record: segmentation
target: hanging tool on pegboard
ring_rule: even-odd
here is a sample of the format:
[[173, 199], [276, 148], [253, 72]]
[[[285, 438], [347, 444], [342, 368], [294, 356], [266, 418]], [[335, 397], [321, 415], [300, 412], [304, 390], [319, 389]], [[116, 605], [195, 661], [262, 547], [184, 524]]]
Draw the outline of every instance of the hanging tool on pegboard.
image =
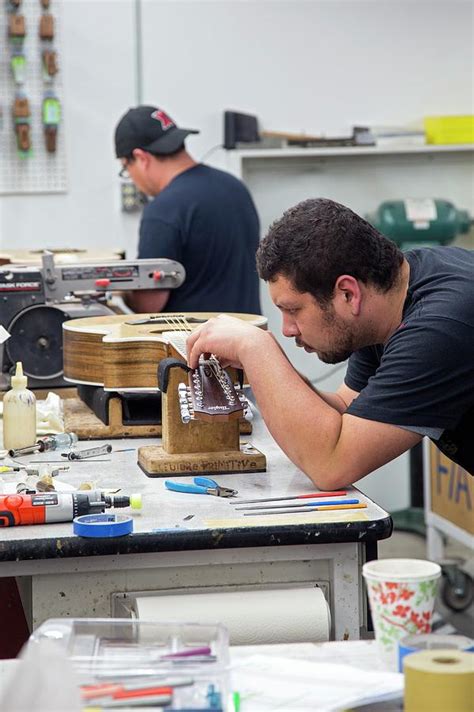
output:
[[21, 48], [14, 48], [10, 60], [10, 65], [12, 73], [13, 79], [16, 85], [23, 85], [25, 81], [26, 75], [26, 57]]
[[31, 133], [30, 129], [31, 117], [29, 102], [23, 92], [18, 92], [14, 100], [13, 107], [13, 116], [14, 128], [16, 137], [18, 154], [23, 158], [31, 155]]
[[56, 150], [58, 129], [61, 118], [61, 106], [58, 98], [50, 91], [45, 93], [42, 106], [42, 117], [46, 149], [48, 153], [54, 153]]
[[54, 78], [58, 71], [57, 52], [53, 49], [42, 49], [42, 58], [43, 80], [46, 82], [51, 82]]
[[39, 29], [39, 35], [41, 40], [51, 42], [54, 38], [54, 18], [52, 14], [48, 13], [43, 13], [40, 18]]
[[[43, 80], [47, 83], [52, 82], [58, 70], [57, 52], [51, 45], [54, 38], [54, 16], [47, 12], [43, 12], [40, 18], [39, 35], [43, 48], [41, 53]], [[50, 0], [40, 0], [43, 11], [48, 11], [50, 7]]]

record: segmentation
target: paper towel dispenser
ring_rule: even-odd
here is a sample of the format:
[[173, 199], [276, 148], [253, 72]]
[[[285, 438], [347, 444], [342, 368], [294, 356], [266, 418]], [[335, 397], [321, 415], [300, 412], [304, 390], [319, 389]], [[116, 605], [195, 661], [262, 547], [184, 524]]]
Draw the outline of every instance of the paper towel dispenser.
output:
[[229, 631], [230, 643], [234, 645], [309, 642], [322, 642], [330, 640], [331, 622], [330, 609], [322, 587], [313, 582], [299, 583], [295, 586], [285, 585], [272, 586], [214, 587], [114, 593], [112, 604], [112, 616], [150, 621], [198, 623], [222, 623]]

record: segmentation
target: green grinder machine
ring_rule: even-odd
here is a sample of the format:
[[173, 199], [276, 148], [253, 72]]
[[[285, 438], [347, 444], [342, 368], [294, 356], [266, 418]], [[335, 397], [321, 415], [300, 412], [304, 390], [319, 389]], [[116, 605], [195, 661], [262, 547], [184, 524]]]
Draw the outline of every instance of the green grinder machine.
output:
[[375, 212], [364, 217], [383, 234], [395, 242], [403, 249], [409, 249], [421, 246], [448, 245], [459, 235], [469, 232], [472, 221], [467, 211], [457, 209], [451, 202], [441, 199], [424, 198], [387, 201], [382, 202]]

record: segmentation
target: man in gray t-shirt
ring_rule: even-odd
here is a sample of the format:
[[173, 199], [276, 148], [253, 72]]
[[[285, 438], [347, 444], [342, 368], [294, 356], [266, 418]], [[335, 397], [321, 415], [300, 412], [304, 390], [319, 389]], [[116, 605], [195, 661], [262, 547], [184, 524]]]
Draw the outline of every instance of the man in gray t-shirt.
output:
[[326, 363], [338, 363], [350, 359], [346, 379], [335, 393], [317, 391], [308, 386], [286, 358], [271, 334], [221, 317], [198, 328], [188, 339], [188, 361], [194, 368], [200, 353], [213, 352], [225, 362], [243, 366], [268, 429], [285, 452], [320, 488], [336, 489], [354, 482], [408, 450], [427, 435], [453, 460], [474, 475], [474, 252], [453, 247], [428, 248], [402, 253], [397, 246], [347, 207], [323, 198], [307, 200], [290, 209], [271, 226], [256, 255], [259, 274], [268, 284], [271, 298], [282, 314], [282, 333]]
[[431, 438], [441, 451], [474, 473], [474, 344], [474, 252], [452, 247], [439, 247], [406, 252], [405, 257], [410, 266], [409, 286], [404, 304], [401, 324], [385, 344], [365, 347], [350, 356], [345, 381], [346, 386], [359, 394], [352, 402], [346, 412], [359, 417], [390, 423]]

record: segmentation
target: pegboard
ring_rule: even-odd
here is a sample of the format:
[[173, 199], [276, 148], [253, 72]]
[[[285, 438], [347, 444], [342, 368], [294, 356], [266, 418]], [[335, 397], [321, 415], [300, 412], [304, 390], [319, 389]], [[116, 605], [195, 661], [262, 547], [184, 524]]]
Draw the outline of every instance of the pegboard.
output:
[[[0, 122], [0, 194], [46, 193], [65, 192], [67, 187], [65, 144], [65, 109], [62, 88], [63, 53], [61, 47], [61, 0], [51, 0], [48, 12], [54, 16], [54, 38], [48, 45], [57, 52], [58, 71], [51, 82], [45, 82], [43, 76], [41, 52], [47, 45], [39, 36], [39, 25], [41, 16], [44, 12], [40, 0], [23, 0], [17, 12], [25, 16], [26, 26], [26, 34], [22, 47], [27, 61], [25, 79], [22, 86], [15, 85], [10, 65], [11, 43], [8, 34], [9, 4], [6, 0], [0, 0], [0, 106], [2, 115]], [[15, 94], [18, 89], [24, 92], [29, 101], [30, 113], [30, 131], [32, 150], [30, 156], [24, 157], [18, 156], [12, 111]], [[61, 105], [61, 119], [58, 129], [55, 153], [48, 153], [45, 144], [42, 119], [42, 106], [44, 94], [48, 89], [53, 90]]]

